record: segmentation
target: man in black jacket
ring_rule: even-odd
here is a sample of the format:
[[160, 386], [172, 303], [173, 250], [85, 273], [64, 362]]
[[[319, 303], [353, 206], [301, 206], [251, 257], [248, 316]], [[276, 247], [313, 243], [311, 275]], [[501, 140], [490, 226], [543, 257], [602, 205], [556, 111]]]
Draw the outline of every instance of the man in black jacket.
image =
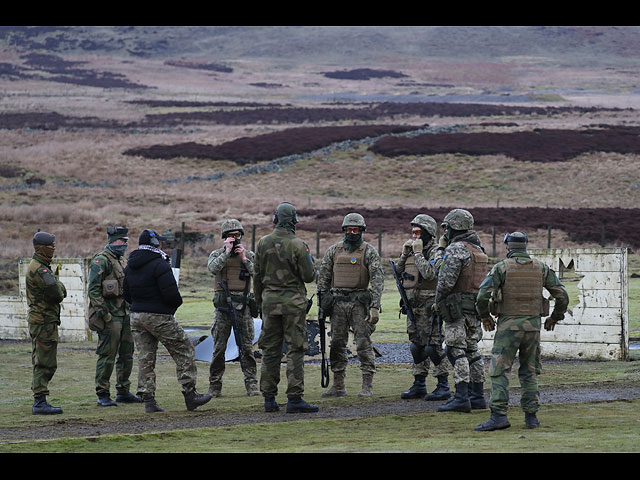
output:
[[135, 343], [139, 351], [139, 369], [137, 394], [144, 400], [146, 413], [162, 411], [155, 399], [156, 382], [155, 367], [158, 341], [165, 346], [176, 363], [178, 381], [181, 385], [187, 409], [192, 410], [208, 402], [212, 397], [207, 394], [197, 394], [196, 389], [196, 377], [195, 350], [183, 329], [175, 319], [174, 315], [182, 300], [170, 263], [170, 259], [160, 248], [160, 242], [167, 240], [150, 229], [145, 229], [139, 237], [139, 248], [129, 255], [123, 286], [125, 299], [130, 303], [130, 315], [132, 331]]

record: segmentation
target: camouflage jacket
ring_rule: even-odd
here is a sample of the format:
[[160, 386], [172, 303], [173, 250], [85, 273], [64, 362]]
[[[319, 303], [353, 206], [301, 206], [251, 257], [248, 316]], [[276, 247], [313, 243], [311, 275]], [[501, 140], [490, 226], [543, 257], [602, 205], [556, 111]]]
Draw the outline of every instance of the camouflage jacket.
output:
[[[506, 275], [506, 269], [503, 261], [497, 263], [487, 275], [480, 287], [476, 302], [476, 310], [482, 318], [489, 316], [489, 301], [504, 284]], [[541, 263], [543, 275], [543, 286], [555, 298], [555, 303], [551, 318], [562, 320], [569, 304], [568, 293], [554, 271], [547, 264]], [[500, 330], [506, 329], [515, 330], [541, 330], [541, 316], [500, 316], [497, 327]], [[509, 258], [531, 258], [527, 252], [523, 250], [510, 252], [507, 256]]]
[[[370, 244], [363, 242], [365, 247], [363, 263], [367, 268], [369, 272], [369, 286], [368, 290], [372, 296], [371, 307], [380, 309], [381, 298], [384, 286], [384, 274], [382, 269], [380, 256], [376, 249]], [[344, 242], [338, 242], [328, 248], [324, 255], [319, 271], [317, 282], [317, 290], [320, 292], [325, 292], [331, 289], [334, 260], [337, 248], [342, 246]], [[339, 289], [342, 291], [349, 289]]]
[[26, 294], [28, 307], [29, 309], [27, 319], [30, 324], [60, 323], [60, 305], [66, 296], [67, 292], [65, 286], [58, 280], [57, 275], [52, 272], [50, 264], [48, 264], [40, 257], [34, 253], [26, 274]]
[[453, 238], [448, 246], [444, 251], [443, 258], [438, 274], [438, 280], [436, 290], [436, 302], [442, 301], [450, 294], [458, 279], [460, 273], [464, 268], [468, 266], [471, 260], [471, 255], [465, 245], [461, 243], [462, 241], [474, 244], [479, 246], [481, 245], [479, 237], [475, 231], [470, 230]]
[[276, 227], [272, 233], [261, 238], [256, 248], [254, 270], [254, 292], [259, 308], [264, 304], [294, 297], [296, 306], [306, 304], [306, 283], [312, 282], [315, 277], [314, 261], [305, 242], [295, 236], [293, 232], [283, 228]]
[[[423, 248], [422, 253], [414, 254], [416, 266], [420, 274], [424, 280], [429, 281], [437, 279], [440, 266], [443, 260], [443, 251], [433, 241]], [[421, 294], [427, 297], [435, 297], [435, 290], [431, 290], [407, 289], [407, 296], [411, 299]], [[405, 267], [408, 256], [401, 255], [396, 263], [397, 272], [400, 276], [405, 270]]]
[[[223, 269], [227, 261], [231, 256], [231, 254], [227, 252], [225, 247], [212, 251], [209, 256], [207, 264], [208, 269], [211, 274], [216, 275]], [[255, 253], [249, 250], [245, 250], [245, 255], [246, 259], [243, 263], [252, 277], [255, 273]]]
[[[114, 263], [119, 263], [123, 277], [119, 280], [122, 282], [124, 278], [124, 270], [126, 266], [126, 258], [123, 256], [119, 258], [106, 247], [102, 252], [93, 257], [89, 268], [88, 291], [88, 296], [91, 308], [102, 314], [103, 317], [107, 312], [113, 316], [122, 317], [129, 315], [129, 304], [125, 300], [123, 295], [107, 298], [103, 297], [103, 282], [114, 270]], [[120, 289], [122, 289], [122, 283], [120, 283]]]

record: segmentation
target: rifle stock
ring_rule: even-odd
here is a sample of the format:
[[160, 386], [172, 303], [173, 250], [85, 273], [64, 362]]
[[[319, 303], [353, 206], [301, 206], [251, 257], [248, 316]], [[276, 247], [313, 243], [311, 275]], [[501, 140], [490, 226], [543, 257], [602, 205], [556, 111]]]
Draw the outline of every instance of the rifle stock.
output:
[[326, 358], [326, 316], [322, 307], [322, 294], [318, 291], [318, 320], [320, 331], [321, 362], [321, 386], [325, 389], [329, 384], [329, 369], [328, 362]]

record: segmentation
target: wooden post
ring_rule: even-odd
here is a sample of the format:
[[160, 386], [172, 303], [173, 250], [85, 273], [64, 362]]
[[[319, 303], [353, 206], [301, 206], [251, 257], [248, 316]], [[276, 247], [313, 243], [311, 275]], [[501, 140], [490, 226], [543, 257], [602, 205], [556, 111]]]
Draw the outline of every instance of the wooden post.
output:
[[381, 258], [382, 256], [382, 229], [380, 226], [378, 234], [378, 251]]
[[495, 226], [492, 226], [492, 247], [493, 245], [492, 257], [494, 257], [494, 259], [497, 255], [496, 246], [496, 231]]
[[316, 258], [320, 258], [320, 230], [321, 229], [317, 228], [316, 233]]
[[254, 223], [252, 226], [252, 245], [251, 249], [254, 253], [255, 251], [255, 242], [256, 226]]
[[548, 225], [547, 230], [547, 248], [550, 249], [551, 247], [551, 227], [552, 226]]

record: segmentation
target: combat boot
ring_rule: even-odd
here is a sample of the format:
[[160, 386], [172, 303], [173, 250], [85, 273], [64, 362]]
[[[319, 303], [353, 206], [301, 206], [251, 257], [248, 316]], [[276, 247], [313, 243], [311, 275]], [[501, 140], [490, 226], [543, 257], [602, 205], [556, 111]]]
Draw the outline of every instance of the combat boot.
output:
[[251, 383], [253, 384], [250, 384], [246, 385], [246, 390], [247, 396], [259, 396], [260, 392], [257, 386], [258, 385]]
[[309, 404], [305, 401], [299, 396], [289, 398], [287, 403], [286, 410], [287, 413], [310, 413], [317, 412], [320, 408], [316, 405]]
[[149, 413], [162, 412], [165, 410], [159, 406], [156, 401], [154, 397], [146, 397], [148, 398], [144, 398], [145, 412], [145, 413]]
[[335, 372], [334, 375], [334, 381], [332, 387], [327, 391], [322, 393], [321, 397], [343, 397], [347, 395], [345, 384], [345, 372]]
[[373, 374], [362, 374], [362, 390], [358, 393], [358, 397], [365, 397], [373, 396]]
[[509, 428], [510, 424], [506, 414], [501, 414], [492, 411], [491, 415], [489, 419], [483, 423], [475, 427], [474, 430], [479, 431], [491, 431]]
[[264, 404], [265, 412], [276, 412], [280, 410], [279, 406], [275, 399], [275, 397], [265, 397], [264, 400]]
[[456, 385], [456, 389], [454, 397], [450, 399], [447, 403], [439, 407], [438, 412], [448, 412], [450, 411], [467, 413], [471, 412], [471, 406], [468, 393], [468, 382], [461, 382]]
[[540, 426], [540, 422], [537, 418], [536, 413], [525, 413], [525, 425], [527, 429], [532, 429], [536, 428]]
[[472, 410], [482, 409], [486, 409], [487, 405], [485, 400], [484, 395], [483, 383], [479, 382], [470, 382], [469, 396]]
[[211, 400], [212, 396], [208, 394], [198, 394], [195, 389], [188, 392], [183, 392], [184, 397], [187, 410], [192, 411], [198, 407], [205, 404]]
[[430, 393], [425, 396], [424, 400], [429, 401], [433, 401], [446, 400], [451, 397], [451, 393], [450, 388], [448, 382], [448, 375], [442, 375], [437, 377], [437, 383], [436, 387], [433, 392]]
[[119, 391], [116, 396], [115, 401], [117, 403], [141, 403], [144, 401], [139, 397], [134, 395], [128, 391]]
[[212, 396], [213, 397], [221, 397], [221, 390], [222, 386], [221, 382], [213, 382], [215, 383], [211, 383], [209, 387], [208, 394]]
[[37, 415], [46, 415], [59, 414], [63, 413], [60, 407], [50, 405], [46, 400], [46, 396], [44, 395], [34, 396], [34, 403], [32, 409], [32, 414]]
[[415, 375], [414, 378], [414, 382], [408, 391], [401, 393], [401, 399], [412, 399], [421, 398], [425, 397], [426, 393], [426, 387], [425, 376], [421, 375]]
[[108, 393], [98, 394], [97, 406], [102, 407], [106, 407], [117, 406], [117, 403], [113, 401]]

